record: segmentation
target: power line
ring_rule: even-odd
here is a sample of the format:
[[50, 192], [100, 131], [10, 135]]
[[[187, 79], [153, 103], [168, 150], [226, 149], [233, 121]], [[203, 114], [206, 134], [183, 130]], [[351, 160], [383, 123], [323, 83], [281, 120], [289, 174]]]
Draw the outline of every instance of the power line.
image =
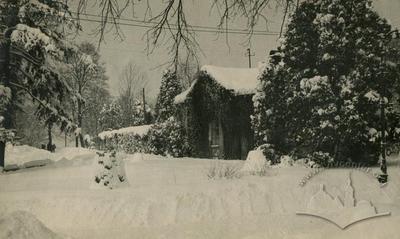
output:
[[[223, 33], [234, 34], [249, 35], [249, 34], [261, 36], [275, 36], [280, 34], [275, 33], [271, 33], [265, 32], [266, 33], [253, 32], [251, 33], [247, 32], [227, 31], [222, 29], [216, 30], [208, 30], [196, 29], [192, 29], [190, 30], [194, 32], [211, 33]], [[120, 23], [115, 23], [112, 21], [105, 21], [93, 19], [84, 19], [75, 17], [71, 17], [71, 19], [81, 21], [93, 22], [100, 23], [104, 23], [115, 24], [123, 26], [129, 26], [145, 28], [150, 29], [154, 27], [155, 26], [145, 25], [140, 25], [136, 24], [126, 23], [118, 22]], [[170, 30], [178, 30], [178, 28], [169, 27]], [[5, 15], [0, 15], [0, 16], [4, 16]]]
[[[187, 25], [191, 28], [190, 31], [204, 33], [224, 33], [233, 34], [246, 35], [267, 36], [276, 36], [280, 34], [278, 33], [273, 32], [253, 31], [251, 32], [243, 30], [237, 29], [222, 29], [210, 27], [206, 27], [210, 29], [210, 30], [205, 29], [193, 28], [193, 26], [189, 25]], [[142, 21], [137, 21], [143, 23], [142, 25], [138, 24], [121, 22], [116, 23], [110, 20], [105, 21], [101, 20], [84, 18], [72, 17], [71, 18], [71, 19], [79, 21], [83, 21], [101, 23], [118, 24], [116, 25], [127, 26], [138, 27], [150, 29], [154, 27], [154, 23]], [[174, 27], [169, 27], [170, 30], [179, 30], [178, 28]], [[100, 16], [91, 14], [91, 15], [99, 17], [102, 17]], [[5, 15], [0, 15], [3, 16], [7, 16]], [[151, 24], [153, 25], [149, 25], [149, 23]], [[173, 25], [175, 24], [171, 24], [169, 25]], [[133, 22], [133, 19], [129, 19], [132, 20]], [[202, 26], [197, 26], [200, 27]]]
[[[248, 35], [251, 33], [247, 32], [242, 32], [225, 30], [221, 29], [222, 30], [211, 30], [195, 29], [190, 30], [194, 32], [209, 33], [222, 33], [235, 34]], [[72, 17], [72, 19], [82, 21], [92, 22], [101, 23], [106, 23], [115, 24], [114, 22], [110, 21], [105, 21], [93, 19], [84, 19], [80, 18]], [[127, 26], [140, 27], [149, 29], [153, 28], [153, 26], [128, 23], [127, 23], [120, 22], [116, 24], [123, 26]], [[265, 36], [275, 36], [280, 34], [274, 33], [265, 33], [253, 32], [252, 35]], [[178, 30], [178, 28], [173, 27], [169, 27], [169, 29], [174, 30]]]
[[[196, 25], [192, 25], [188, 24], [188, 27], [193, 29], [197, 28], [218, 31], [218, 32], [228, 30], [226, 31], [243, 32], [249, 35], [249, 31], [245, 29], [239, 29], [229, 28], [225, 29], [216, 27], [206, 26]], [[159, 23], [154, 21], [149, 21], [139, 20], [127, 18], [121, 18], [119, 17], [115, 19], [126, 21], [138, 23], [150, 24], [154, 24], [155, 25]], [[251, 32], [255, 33], [268, 34], [274, 34], [278, 36], [279, 32], [274, 32], [258, 30], [254, 30]], [[79, 15], [80, 15], [92, 17], [98, 17], [102, 18], [102, 15], [84, 13], [70, 12]], [[168, 24], [175, 27], [178, 25], [174, 24]], [[79, 18], [79, 19], [83, 20], [80, 18]]]

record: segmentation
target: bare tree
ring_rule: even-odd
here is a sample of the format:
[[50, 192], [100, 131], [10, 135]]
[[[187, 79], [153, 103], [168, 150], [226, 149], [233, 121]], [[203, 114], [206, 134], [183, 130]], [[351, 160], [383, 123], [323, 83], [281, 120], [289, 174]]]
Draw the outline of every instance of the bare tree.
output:
[[[143, 23], [151, 24], [151, 28], [146, 32], [147, 48], [149, 54], [164, 41], [168, 41], [171, 59], [169, 63], [175, 66], [175, 71], [178, 72], [179, 59], [182, 53], [195, 56], [201, 50], [195, 36], [195, 29], [200, 30], [190, 23], [187, 19], [184, 4], [189, 0], [170, 0], [162, 1], [163, 6], [159, 12], [153, 15], [152, 7], [149, 0], [144, 1], [138, 0], [124, 0], [122, 1], [112, 0], [93, 1], [98, 5], [100, 18], [97, 33], [99, 36], [99, 45], [104, 39], [105, 33], [110, 30], [114, 30], [116, 35], [123, 39], [123, 33], [120, 27], [120, 21], [123, 13], [130, 9], [134, 12], [136, 4], [146, 4]], [[299, 0], [213, 0], [211, 9], [217, 9], [220, 19], [218, 26], [219, 31], [213, 31], [219, 33], [225, 33], [227, 38], [232, 31], [229, 27], [229, 22], [234, 19], [239, 17], [243, 17], [247, 19], [247, 33], [250, 38], [255, 32], [255, 27], [260, 21], [264, 21], [267, 26], [268, 20], [268, 16], [264, 14], [266, 9], [277, 6], [283, 9], [283, 16], [280, 33], [283, 32], [285, 22], [290, 11], [299, 5]], [[79, 0], [78, 9], [78, 16], [85, 13], [88, 3], [92, 0]], [[203, 27], [201, 31], [210, 31]], [[264, 33], [269, 33], [266, 26]]]
[[142, 89], [147, 87], [148, 82], [147, 77], [134, 62], [130, 61], [124, 68], [120, 77], [119, 82], [119, 96], [127, 98], [131, 102], [136, 99], [139, 99], [141, 96]]
[[142, 100], [143, 96], [143, 89], [146, 89], [148, 83], [148, 79], [146, 75], [142, 72], [140, 70], [133, 62], [129, 62], [125, 67], [120, 77], [119, 88], [119, 96], [118, 100], [125, 117], [123, 120], [126, 125], [136, 124], [136, 119], [132, 119], [136, 114], [137, 109], [134, 107], [140, 107], [139, 105]]
[[178, 62], [177, 75], [177, 76], [180, 81], [182, 88], [185, 89], [189, 88], [199, 70], [199, 63], [195, 57], [196, 56], [192, 56], [188, 55], [183, 59], [182, 59]]

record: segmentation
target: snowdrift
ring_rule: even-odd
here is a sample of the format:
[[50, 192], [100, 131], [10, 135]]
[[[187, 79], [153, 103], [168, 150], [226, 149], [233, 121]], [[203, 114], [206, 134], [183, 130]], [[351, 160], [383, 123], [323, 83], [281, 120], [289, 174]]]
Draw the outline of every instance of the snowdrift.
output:
[[0, 238], [3, 239], [56, 239], [61, 239], [65, 237], [63, 237], [55, 233], [48, 228], [32, 214], [28, 212], [24, 211], [16, 211], [4, 216], [0, 220]]
[[[134, 156], [124, 155], [125, 172], [130, 184], [111, 190], [93, 190], [92, 185], [94, 181], [93, 164], [74, 167], [51, 167], [11, 174], [0, 174], [0, 215], [6, 215], [10, 212], [23, 210], [37, 216], [51, 230], [77, 238], [204, 238], [210, 239], [277, 238], [296, 238], [319, 239], [323, 234], [325, 239], [334, 238], [372, 238], [397, 238], [400, 219], [400, 172], [397, 163], [391, 161], [388, 169], [390, 182], [382, 188], [373, 176], [360, 171], [353, 171], [351, 184], [354, 189], [354, 198], [357, 202], [368, 201], [376, 208], [376, 213], [391, 212], [389, 216], [359, 222], [343, 230], [334, 225], [319, 218], [296, 215], [296, 212], [307, 210], [314, 195], [319, 192], [321, 183], [325, 185], [326, 192], [334, 198], [338, 197], [344, 199], [343, 189], [348, 183], [350, 169], [327, 169], [309, 179], [303, 187], [298, 184], [311, 169], [294, 165], [280, 168], [268, 167], [268, 174], [260, 176], [245, 175], [241, 177], [223, 180], [208, 180], [207, 169], [216, 160], [198, 159], [158, 159], [150, 155], [140, 154]], [[235, 160], [222, 162], [238, 167], [248, 164], [245, 168], [255, 169], [264, 164], [260, 157], [251, 156], [257, 164]], [[332, 197], [323, 197], [320, 205], [324, 205]], [[10, 225], [1, 224], [0, 230]], [[371, 171], [380, 170], [376, 168]]]
[[53, 156], [49, 151], [40, 149], [26, 145], [17, 146], [13, 146], [9, 143], [6, 148], [5, 156], [6, 160], [6, 166], [9, 165], [17, 165], [22, 168], [25, 163], [29, 163], [31, 165], [35, 164], [31, 162], [37, 161], [42, 163], [45, 161], [47, 162], [53, 159]]
[[55, 153], [50, 153], [49, 151], [40, 149], [33, 147], [27, 145], [15, 146], [8, 144], [5, 151], [6, 163], [5, 170], [9, 171], [16, 170], [23, 168], [28, 168], [44, 166], [49, 164], [53, 164], [65, 166], [79, 165], [83, 165], [90, 164], [96, 155], [96, 151], [94, 150], [83, 148], [70, 148], [68, 147], [60, 149], [57, 149]]

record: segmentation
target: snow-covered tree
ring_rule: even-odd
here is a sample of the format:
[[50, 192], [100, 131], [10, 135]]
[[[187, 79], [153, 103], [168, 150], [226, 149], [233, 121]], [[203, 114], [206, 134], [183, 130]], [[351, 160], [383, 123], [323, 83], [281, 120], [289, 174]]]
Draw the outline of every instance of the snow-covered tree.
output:
[[[133, 101], [131, 107], [130, 111], [123, 110], [119, 100], [115, 100], [110, 103], [104, 104], [99, 114], [99, 118], [98, 119], [99, 123], [99, 127], [102, 131], [110, 129], [117, 129], [127, 127], [140, 125], [147, 124], [144, 119], [144, 110], [143, 103], [138, 100]], [[150, 106], [146, 104], [146, 111], [147, 119], [152, 120], [153, 114], [152, 110]]]
[[[284, 151], [294, 151], [300, 156], [318, 151], [327, 153], [336, 160], [353, 160], [367, 163], [377, 161], [379, 153], [379, 136], [378, 132], [381, 127], [380, 111], [380, 102], [392, 102], [394, 98], [394, 91], [391, 86], [398, 85], [399, 79], [399, 66], [390, 60], [391, 55], [398, 55], [399, 51], [387, 44], [393, 39], [393, 32], [390, 25], [372, 10], [370, 0], [333, 0], [319, 1], [315, 0], [301, 3], [293, 15], [282, 43], [277, 52], [281, 58], [270, 63], [263, 74], [261, 88], [255, 97], [255, 113], [253, 121], [259, 144], [266, 143], [275, 144]], [[389, 119], [393, 113], [392, 105], [386, 104], [386, 113]], [[282, 148], [282, 140], [276, 139], [278, 135], [286, 137]]]
[[174, 100], [175, 96], [181, 93], [182, 89], [181, 85], [177, 77], [176, 73], [172, 70], [166, 70], [163, 75], [161, 83], [160, 90], [157, 100], [155, 108], [157, 120], [157, 122], [162, 122], [175, 115], [175, 110]]
[[99, 124], [99, 113], [102, 109], [104, 104], [108, 104], [111, 100], [111, 97], [108, 88], [107, 82], [108, 78], [104, 74], [104, 72], [99, 75], [99, 79], [93, 84], [90, 84], [88, 91], [86, 95], [85, 110], [83, 116], [85, 123], [83, 126], [83, 131], [87, 133], [92, 136], [97, 134], [102, 131], [102, 130]]
[[[14, 106], [18, 99], [18, 93], [29, 94], [38, 106], [37, 115], [49, 124], [58, 123], [62, 129], [74, 127], [62, 107], [61, 102], [70, 89], [68, 84], [58, 73], [65, 68], [64, 57], [75, 49], [64, 38], [70, 32], [75, 31], [80, 27], [73, 21], [67, 5], [64, 1], [56, 0], [36, 0], [32, 1], [22, 0], [7, 0], [0, 3], [0, 45], [1, 59], [0, 84], [6, 89], [10, 89], [11, 95], [9, 102], [5, 105], [3, 114], [4, 118], [4, 127], [9, 129], [14, 127], [15, 115]], [[0, 146], [0, 158], [4, 155], [4, 148]]]
[[101, 131], [103, 131], [111, 129], [117, 129], [122, 127], [121, 124], [120, 115], [121, 117], [122, 111], [120, 106], [117, 101], [113, 101], [107, 104], [104, 104], [99, 114], [99, 118], [98, 120]]
[[[90, 133], [86, 131], [86, 121], [90, 118], [96, 118], [99, 111], [93, 111], [89, 114], [87, 114], [89, 107], [96, 108], [95, 105], [102, 105], [101, 103], [107, 103], [109, 96], [106, 89], [106, 83], [107, 77], [104, 75], [105, 71], [104, 67], [100, 61], [100, 56], [96, 49], [92, 44], [84, 42], [79, 45], [79, 50], [77, 51], [68, 58], [70, 69], [66, 72], [66, 76], [69, 80], [74, 93], [72, 96], [72, 113], [78, 128], [81, 128], [80, 134], [76, 138], [76, 145], [78, 148], [78, 141], [83, 147], [83, 134]], [[102, 93], [103, 99], [99, 99], [94, 92]], [[95, 97], [100, 102], [94, 102], [90, 97]]]

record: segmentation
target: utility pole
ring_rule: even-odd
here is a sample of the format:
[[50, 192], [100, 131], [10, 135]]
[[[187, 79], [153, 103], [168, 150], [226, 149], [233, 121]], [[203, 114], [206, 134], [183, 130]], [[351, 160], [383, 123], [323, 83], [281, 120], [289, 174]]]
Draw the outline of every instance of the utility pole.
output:
[[143, 103], [143, 111], [144, 123], [146, 124], [148, 123], [147, 121], [146, 112], [146, 108], [145, 93], [145, 88], [142, 89]]
[[[386, 136], [387, 122], [385, 112], [385, 105], [389, 103], [385, 97], [387, 94], [387, 82], [383, 81], [385, 82], [382, 82], [382, 87], [380, 100], [380, 104], [381, 130], [381, 158], [380, 165], [381, 173], [378, 177], [378, 181], [383, 184], [387, 182], [388, 180], [387, 168], [386, 159]], [[397, 30], [393, 30], [386, 35], [387, 39], [387, 44], [385, 45], [386, 49], [384, 50], [387, 50], [393, 39], [399, 39], [399, 33]], [[384, 55], [383, 60], [383, 62], [386, 62], [386, 55]]]
[[256, 55], [253, 53], [252, 55], [251, 52], [250, 48], [247, 48], [246, 57], [247, 55], [248, 59], [249, 68], [251, 68], [251, 57]]

